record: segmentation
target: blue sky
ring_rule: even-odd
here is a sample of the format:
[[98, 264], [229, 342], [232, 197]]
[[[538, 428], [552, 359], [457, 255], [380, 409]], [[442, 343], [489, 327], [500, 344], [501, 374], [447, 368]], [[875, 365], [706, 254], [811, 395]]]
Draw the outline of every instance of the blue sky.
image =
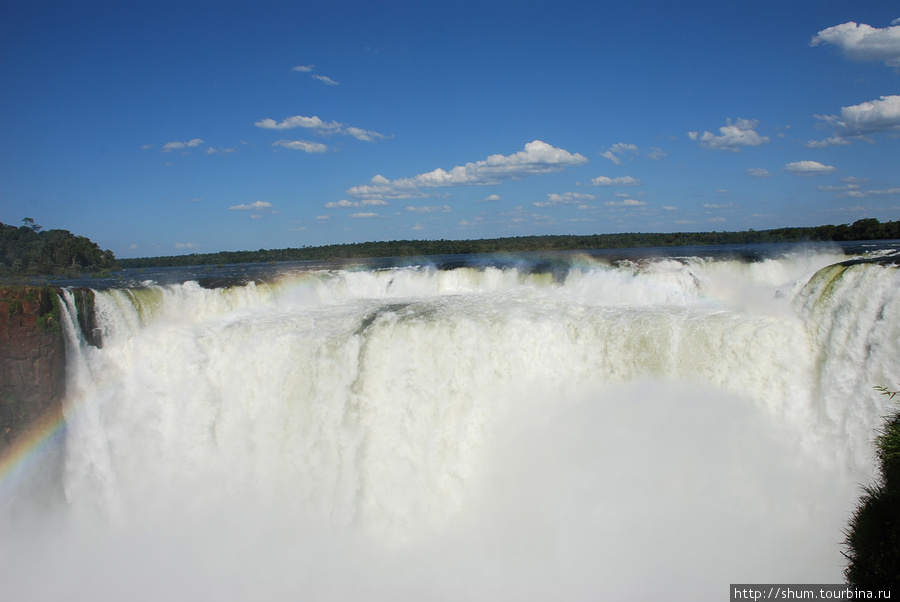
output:
[[894, 1], [624, 2], [511, 1], [447, 2], [217, 2], [192, 0], [141, 2], [5, 2], [0, 10], [0, 222], [19, 225], [23, 217], [86, 236], [123, 257], [288, 247], [374, 240], [479, 238], [539, 234], [737, 230], [847, 223], [865, 217], [900, 219], [900, 6]]

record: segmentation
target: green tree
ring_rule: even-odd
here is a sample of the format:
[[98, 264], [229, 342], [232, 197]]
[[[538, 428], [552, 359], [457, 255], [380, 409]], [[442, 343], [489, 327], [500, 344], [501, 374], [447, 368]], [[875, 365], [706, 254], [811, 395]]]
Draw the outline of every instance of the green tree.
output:
[[[850, 584], [858, 587], [867, 586], [889, 587], [894, 590], [900, 590], [900, 411], [895, 411], [887, 420], [876, 441], [876, 455], [879, 466], [879, 478], [875, 484], [866, 487], [846, 532], [845, 544], [848, 550], [844, 554], [848, 561], [844, 574]], [[889, 391], [881, 386], [876, 388], [893, 399], [900, 391]]]
[[0, 223], [0, 275], [32, 276], [37, 275], [50, 275], [112, 269], [117, 265], [113, 252], [102, 250], [88, 238], [74, 235], [66, 230], [45, 230], [31, 218], [23, 218], [23, 225], [18, 228]]

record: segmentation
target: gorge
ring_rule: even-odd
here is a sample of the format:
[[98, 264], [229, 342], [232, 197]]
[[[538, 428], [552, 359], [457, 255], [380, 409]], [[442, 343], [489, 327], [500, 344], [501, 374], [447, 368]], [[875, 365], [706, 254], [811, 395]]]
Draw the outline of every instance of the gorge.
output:
[[304, 269], [277, 265], [278, 275], [204, 289], [198, 280], [99, 288], [93, 294], [96, 330], [80, 326], [77, 293], [60, 289], [60, 324], [67, 348], [63, 433], [44, 446], [60, 494], [34, 512], [13, 513], [47, 491], [36, 469], [19, 470], [39, 447], [2, 466], [0, 561], [11, 577], [4, 587], [29, 599], [57, 599], [72, 590], [97, 599], [316, 599], [354, 598], [449, 599], [644, 598], [665, 593], [677, 599], [720, 599], [730, 582], [841, 582], [843, 530], [860, 488], [873, 477], [872, 435], [889, 406], [872, 386], [895, 382], [900, 349], [900, 276], [887, 246], [851, 256], [832, 246], [783, 248], [748, 261], [738, 256], [673, 255], [609, 260], [583, 253], [536, 257], [483, 257], [442, 269], [430, 263], [377, 268]]

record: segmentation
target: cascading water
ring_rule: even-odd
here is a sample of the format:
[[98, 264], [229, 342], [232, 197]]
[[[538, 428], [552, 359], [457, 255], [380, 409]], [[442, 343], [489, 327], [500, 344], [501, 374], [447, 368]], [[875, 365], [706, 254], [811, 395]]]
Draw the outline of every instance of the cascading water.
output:
[[[694, 258], [604, 264], [577, 260], [561, 272], [535, 273], [525, 267], [437, 269], [426, 267], [286, 274], [275, 282], [206, 290], [194, 282], [95, 292], [95, 311], [102, 333], [102, 349], [87, 345], [70, 319], [65, 490], [69, 508], [60, 528], [6, 555], [14, 585], [33, 599], [55, 599], [74, 589], [96, 599], [332, 600], [337, 599], [643, 599], [660, 593], [675, 599], [721, 599], [730, 582], [841, 582], [841, 533], [862, 484], [872, 479], [871, 439], [887, 405], [872, 387], [900, 379], [900, 275], [895, 267], [869, 263], [834, 265], [843, 255], [809, 253], [752, 263]], [[34, 577], [51, 566], [53, 580]]]

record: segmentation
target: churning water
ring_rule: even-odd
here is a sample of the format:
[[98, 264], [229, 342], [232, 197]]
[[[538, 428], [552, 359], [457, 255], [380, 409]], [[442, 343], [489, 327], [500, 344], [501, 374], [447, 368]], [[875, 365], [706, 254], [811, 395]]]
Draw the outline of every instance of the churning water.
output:
[[0, 542], [4, 589], [24, 599], [159, 600], [415, 600], [676, 599], [722, 599], [730, 582], [842, 582], [841, 533], [861, 489], [874, 475], [871, 440], [889, 406], [872, 386], [894, 386], [900, 376], [900, 272], [893, 264], [847, 263], [839, 250], [795, 251], [758, 261], [693, 257], [601, 261], [574, 254], [547, 270], [523, 261], [444, 269], [426, 266], [288, 272], [266, 281], [212, 289], [190, 282], [96, 291], [95, 304], [103, 347], [90, 346], [70, 317], [63, 508], [42, 527], [20, 525]]

